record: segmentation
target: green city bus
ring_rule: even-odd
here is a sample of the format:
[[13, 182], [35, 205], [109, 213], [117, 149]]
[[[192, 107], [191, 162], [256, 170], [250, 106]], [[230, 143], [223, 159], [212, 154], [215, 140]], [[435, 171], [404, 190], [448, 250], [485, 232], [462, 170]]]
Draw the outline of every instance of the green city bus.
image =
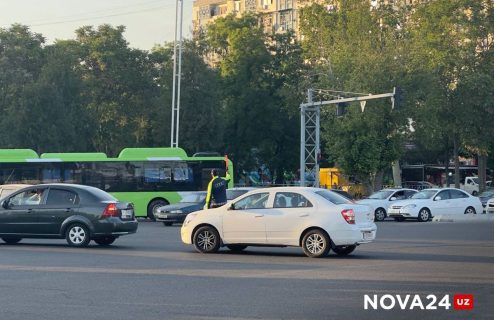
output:
[[[33, 184], [58, 182], [63, 183], [73, 183], [93, 186], [109, 192], [119, 200], [134, 203], [136, 216], [154, 218], [154, 212], [161, 206], [178, 202], [188, 192], [206, 190], [210, 177], [210, 169], [218, 169], [221, 175], [225, 174], [225, 159], [218, 154], [198, 153], [190, 158], [182, 148], [127, 148], [122, 150], [117, 158], [109, 158], [105, 153], [44, 153], [39, 156], [36, 152], [30, 149], [0, 149], [0, 184]], [[233, 164], [227, 160], [229, 173], [232, 178], [228, 186], [233, 188]]]

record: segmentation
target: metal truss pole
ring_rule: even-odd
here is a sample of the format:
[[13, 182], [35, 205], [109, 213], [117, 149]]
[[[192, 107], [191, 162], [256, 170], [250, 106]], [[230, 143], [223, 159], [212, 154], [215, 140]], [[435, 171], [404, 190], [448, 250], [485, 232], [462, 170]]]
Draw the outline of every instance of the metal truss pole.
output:
[[364, 111], [365, 101], [369, 100], [385, 98], [391, 98], [393, 109], [395, 106], [395, 101], [396, 88], [394, 88], [392, 93], [388, 93], [373, 95], [346, 98], [342, 98], [325, 101], [313, 102], [313, 89], [308, 89], [308, 102], [300, 104], [301, 114], [301, 135], [300, 158], [300, 186], [308, 186], [319, 187], [319, 168], [320, 144], [320, 110], [321, 106], [341, 103], [344, 102], [353, 102], [360, 101], [362, 112]]

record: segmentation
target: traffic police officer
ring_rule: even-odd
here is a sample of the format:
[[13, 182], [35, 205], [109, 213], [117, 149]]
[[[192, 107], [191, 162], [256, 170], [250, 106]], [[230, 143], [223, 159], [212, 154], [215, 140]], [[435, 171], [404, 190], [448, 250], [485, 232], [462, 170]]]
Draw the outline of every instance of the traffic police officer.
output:
[[225, 177], [219, 177], [218, 169], [211, 169], [211, 176], [212, 178], [208, 185], [205, 207], [204, 205], [204, 209], [215, 208], [219, 207], [226, 204], [227, 200], [226, 191], [230, 177], [228, 170]]

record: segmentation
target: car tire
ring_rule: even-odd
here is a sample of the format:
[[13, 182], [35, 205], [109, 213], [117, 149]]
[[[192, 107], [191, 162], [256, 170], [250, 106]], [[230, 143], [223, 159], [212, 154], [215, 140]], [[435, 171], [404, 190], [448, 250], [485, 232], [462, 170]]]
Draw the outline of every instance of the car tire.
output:
[[237, 252], [243, 251], [243, 250], [247, 248], [247, 246], [245, 245], [227, 245], [227, 248], [232, 251]]
[[1, 239], [3, 240], [3, 241], [8, 244], [15, 244], [21, 241], [23, 239], [19, 237], [5, 237]]
[[477, 196], [478, 194], [478, 192], [477, 191], [473, 191], [472, 194], [472, 196]]
[[326, 256], [330, 250], [330, 240], [326, 233], [321, 230], [315, 229], [316, 230], [311, 230], [305, 234], [302, 240], [302, 247], [305, 254], [309, 257], [314, 258], [318, 258]]
[[116, 239], [116, 237], [112, 236], [108, 236], [106, 237], [94, 239], [94, 242], [98, 244], [99, 245], [104, 246], [108, 246], [112, 244]]
[[431, 218], [431, 214], [429, 210], [426, 208], [422, 208], [419, 212], [417, 218], [419, 222], [426, 222]]
[[210, 226], [204, 226], [196, 230], [193, 237], [194, 246], [196, 250], [202, 253], [214, 253], [218, 251], [220, 247], [220, 241], [221, 243], [220, 237], [216, 229]]
[[375, 221], [383, 221], [386, 217], [387, 216], [386, 211], [384, 208], [379, 208], [375, 210]]
[[476, 214], [476, 210], [472, 207], [467, 207], [464, 213], [465, 214]]
[[333, 248], [333, 250], [337, 255], [341, 255], [342, 256], [347, 255], [351, 253], [356, 249], [356, 245], [349, 245], [347, 246], [338, 246]]
[[87, 226], [81, 223], [74, 223], [69, 226], [66, 231], [66, 240], [69, 245], [73, 247], [85, 247], [89, 244], [90, 240], [90, 235]]
[[394, 220], [398, 222], [403, 222], [405, 219], [406, 218], [400, 217], [395, 217]]
[[156, 199], [158, 200], [154, 200], [148, 205], [147, 212], [147, 218], [148, 218], [153, 221], [156, 221], [155, 216], [154, 214], [158, 208], [169, 204], [169, 202], [165, 200], [161, 199]]
[[172, 226], [173, 224], [173, 222], [163, 222], [163, 225], [166, 226]]

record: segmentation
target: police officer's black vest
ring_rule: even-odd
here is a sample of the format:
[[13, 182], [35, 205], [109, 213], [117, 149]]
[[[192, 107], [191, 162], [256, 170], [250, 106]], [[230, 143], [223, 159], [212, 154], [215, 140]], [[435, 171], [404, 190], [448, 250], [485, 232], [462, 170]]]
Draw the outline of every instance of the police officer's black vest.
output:
[[212, 182], [211, 191], [211, 197], [212, 203], [219, 204], [223, 204], [227, 202], [226, 192], [228, 181], [220, 177], [216, 177]]

